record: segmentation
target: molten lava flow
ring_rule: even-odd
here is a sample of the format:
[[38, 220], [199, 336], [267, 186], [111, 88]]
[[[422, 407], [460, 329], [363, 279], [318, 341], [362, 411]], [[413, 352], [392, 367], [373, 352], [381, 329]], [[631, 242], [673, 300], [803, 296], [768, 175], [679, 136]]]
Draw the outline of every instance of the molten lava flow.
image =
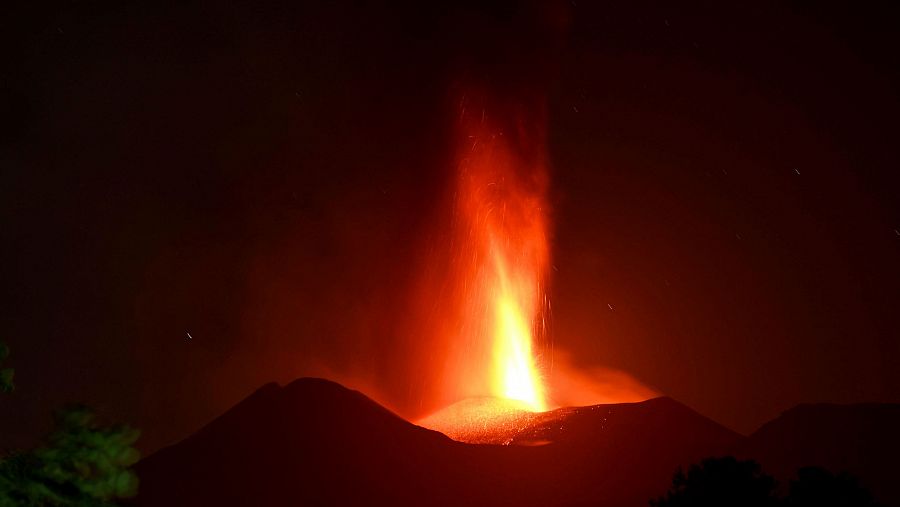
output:
[[483, 394], [521, 402], [530, 411], [544, 411], [547, 407], [542, 378], [535, 352], [535, 333], [543, 331], [542, 307], [545, 301], [543, 290], [549, 258], [545, 196], [546, 178], [542, 157], [524, 157], [510, 146], [503, 132], [490, 126], [482, 116], [465, 127], [465, 142], [459, 165], [456, 206], [463, 232], [460, 237], [463, 262], [467, 269], [462, 270], [460, 283], [466, 288], [461, 294], [468, 309], [462, 313], [460, 331], [479, 337], [484, 353], [476, 358], [489, 358], [482, 366], [486, 373]]

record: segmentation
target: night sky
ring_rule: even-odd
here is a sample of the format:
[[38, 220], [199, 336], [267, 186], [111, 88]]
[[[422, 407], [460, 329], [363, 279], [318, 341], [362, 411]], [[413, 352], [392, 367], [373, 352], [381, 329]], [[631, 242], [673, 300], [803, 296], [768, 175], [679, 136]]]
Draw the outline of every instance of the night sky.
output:
[[579, 2], [542, 4], [419, 3], [239, 2], [74, 2], [34, 5], [9, 17], [0, 102], [0, 276], [3, 294], [1, 339], [10, 345], [18, 385], [14, 396], [0, 398], [0, 447], [28, 445], [49, 425], [51, 410], [76, 400], [142, 429], [145, 452], [183, 438], [266, 382], [317, 374], [355, 386], [409, 419], [434, 410], [429, 374], [442, 359], [429, 354], [428, 337], [415, 334], [413, 293], [423, 250], [440, 228], [440, 205], [452, 171], [454, 93], [465, 79], [484, 83], [499, 102], [540, 94], [547, 102], [553, 231], [552, 350], [588, 371], [599, 366], [621, 371], [745, 434], [798, 402], [900, 401], [900, 156], [897, 151], [900, 86], [895, 7], [889, 1], [831, 8], [818, 2], [687, 2]]

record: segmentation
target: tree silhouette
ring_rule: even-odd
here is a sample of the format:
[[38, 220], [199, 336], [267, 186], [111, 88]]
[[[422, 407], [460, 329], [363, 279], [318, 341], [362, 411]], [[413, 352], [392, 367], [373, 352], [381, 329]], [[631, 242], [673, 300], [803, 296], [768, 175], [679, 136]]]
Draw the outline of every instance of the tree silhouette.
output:
[[0, 507], [26, 507], [63, 506], [93, 507], [110, 506], [115, 499], [133, 496], [137, 489], [137, 477], [129, 467], [138, 461], [139, 453], [132, 446], [138, 436], [138, 432], [125, 426], [101, 426], [96, 423], [94, 413], [86, 407], [76, 406], [60, 411], [55, 418], [55, 429], [44, 446], [29, 452], [13, 453], [0, 460]]
[[870, 493], [858, 484], [857, 479], [845, 472], [835, 475], [821, 467], [805, 467], [798, 470], [796, 479], [791, 481], [788, 496], [782, 499], [775, 496], [776, 480], [762, 472], [759, 465], [752, 460], [740, 461], [733, 457], [707, 458], [699, 464], [691, 465], [686, 475], [679, 467], [673, 478], [672, 487], [665, 496], [650, 501], [651, 507], [711, 507], [715, 506], [744, 507], [774, 506], [793, 507], [878, 507]]
[[[2, 368], [0, 371], [0, 392], [12, 392], [14, 389], [13, 377], [14, 377], [14, 368]], [[0, 363], [6, 360], [9, 354], [9, 348], [4, 343], [0, 342]]]
[[[28, 452], [12, 452], [0, 457], [0, 507], [110, 507], [116, 499], [130, 497], [136, 493], [138, 482], [135, 474], [130, 468], [139, 458], [139, 453], [133, 446], [139, 435], [138, 431], [126, 426], [102, 426], [97, 424], [94, 412], [83, 406], [72, 406], [55, 414], [55, 428], [43, 446]], [[0, 391], [9, 392], [13, 390], [13, 369], [0, 369]], [[9, 349], [0, 342], [0, 362], [7, 358]]]
[[790, 492], [784, 504], [789, 507], [874, 507], [877, 505], [869, 491], [860, 486], [856, 478], [844, 472], [835, 475], [825, 469], [817, 467], [805, 467], [798, 470], [797, 479], [790, 482]]
[[652, 507], [768, 507], [777, 505], [778, 501], [774, 494], [776, 482], [773, 478], [763, 473], [759, 465], [752, 460], [740, 461], [732, 457], [706, 458], [698, 465], [691, 465], [686, 474], [680, 467], [673, 477], [672, 487], [665, 496], [649, 502]]

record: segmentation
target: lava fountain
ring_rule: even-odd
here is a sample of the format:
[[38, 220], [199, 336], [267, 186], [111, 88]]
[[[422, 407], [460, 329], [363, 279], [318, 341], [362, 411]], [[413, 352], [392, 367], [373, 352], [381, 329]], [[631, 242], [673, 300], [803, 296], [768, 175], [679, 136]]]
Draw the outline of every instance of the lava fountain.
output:
[[494, 397], [518, 401], [532, 411], [546, 410], [546, 396], [535, 352], [535, 333], [543, 331], [542, 306], [545, 301], [543, 289], [548, 259], [546, 207], [544, 196], [546, 183], [544, 173], [517, 170], [514, 156], [502, 132], [491, 128], [484, 122], [466, 136], [468, 153], [461, 159], [458, 176], [458, 203], [460, 216], [470, 229], [469, 237], [474, 256], [470, 279], [462, 282], [472, 287], [469, 299], [471, 322], [464, 324], [464, 329], [480, 328], [479, 333], [490, 343], [489, 392]]
[[544, 153], [543, 128], [535, 129], [532, 122], [510, 120], [494, 121], [483, 108], [474, 108], [463, 99], [460, 111], [456, 170], [454, 174], [451, 257], [444, 297], [449, 293], [456, 312], [443, 334], [463, 347], [456, 357], [462, 365], [447, 367], [446, 377], [460, 402], [419, 421], [422, 425], [455, 436], [466, 433], [465, 428], [473, 424], [481, 428], [522, 414], [547, 411], [548, 405], [539, 345], [547, 333], [546, 316], [550, 306], [545, 293], [549, 263], [549, 248], [547, 192], [548, 182]]

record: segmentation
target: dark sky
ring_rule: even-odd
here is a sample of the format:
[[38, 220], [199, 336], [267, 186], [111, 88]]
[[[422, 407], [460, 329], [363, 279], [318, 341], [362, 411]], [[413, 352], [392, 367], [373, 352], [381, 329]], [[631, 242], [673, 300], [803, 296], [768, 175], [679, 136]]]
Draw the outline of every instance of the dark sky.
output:
[[428, 336], [410, 336], [411, 291], [452, 168], [451, 99], [462, 80], [482, 81], [498, 98], [542, 91], [547, 99], [553, 218], [553, 344], [585, 367], [617, 368], [736, 430], [747, 432], [798, 402], [900, 401], [900, 157], [897, 153], [900, 73], [895, 8], [887, 1], [835, 8], [816, 2], [687, 2], [576, 2], [545, 5], [450, 3], [445, 7], [419, 3], [239, 2], [98, 1], [35, 5], [9, 18], [0, 110], [0, 273], [3, 295], [1, 338], [11, 345], [18, 383], [16, 396], [0, 398], [0, 445], [27, 445], [47, 426], [51, 409], [67, 401], [83, 401], [144, 430], [143, 449], [151, 450], [185, 436], [266, 382], [313, 374], [350, 382], [409, 418], [430, 410], [428, 379], [419, 374], [441, 358], [422, 356]]

